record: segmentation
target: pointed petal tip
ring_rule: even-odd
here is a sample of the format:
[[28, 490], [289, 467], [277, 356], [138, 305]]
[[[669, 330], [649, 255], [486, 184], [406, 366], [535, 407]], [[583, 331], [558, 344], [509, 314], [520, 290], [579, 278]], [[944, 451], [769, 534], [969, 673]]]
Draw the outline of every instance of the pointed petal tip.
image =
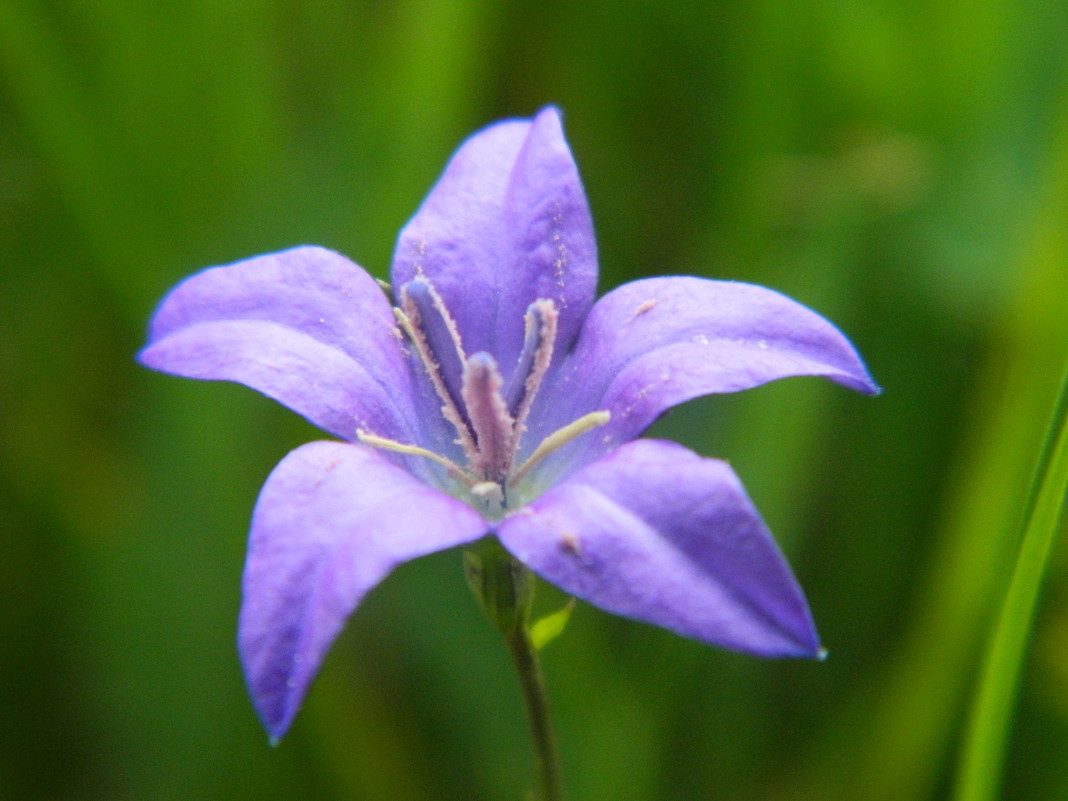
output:
[[827, 651], [822, 645], [809, 605], [802, 594], [802, 607], [800, 616], [795, 623], [795, 627], [792, 631], [786, 632], [795, 645], [793, 651], [785, 656], [797, 659], [824, 661]]
[[557, 127], [562, 128], [563, 118], [563, 114], [560, 108], [552, 103], [541, 108], [533, 118], [533, 124], [536, 125], [545, 121], [554, 121]]
[[868, 368], [858, 350], [848, 338], [840, 331], [832, 326], [846, 355], [845, 364], [840, 366], [840, 371], [837, 375], [827, 374], [827, 377], [839, 384], [867, 396], [875, 396], [881, 394], [883, 390], [874, 380]]
[[151, 348], [151, 344], [149, 344], [134, 353], [134, 361], [141, 366], [153, 369], [151, 362], [145, 358]]
[[854, 389], [862, 394], [869, 396], [876, 396], [882, 394], [883, 389], [880, 385], [876, 384], [868, 372], [865, 370], [855, 377], [855, 380], [848, 384], [849, 388]]
[[134, 358], [135, 362], [141, 366], [154, 371], [166, 374], [174, 374], [169, 370], [166, 358], [161, 356], [158, 344], [153, 338], [146, 345], [135, 353]]
[[296, 708], [290, 708], [291, 704], [287, 704], [281, 709], [271, 709], [266, 699], [253, 699], [253, 704], [262, 725], [267, 735], [269, 744], [272, 748], [278, 747], [288, 732], [299, 709], [299, 702]]
[[280, 746], [283, 739], [288, 733], [299, 709], [299, 705], [295, 708], [285, 710], [281, 716], [272, 720], [268, 708], [260, 709], [257, 705], [257, 712], [268, 737], [268, 743], [271, 748], [276, 748]]
[[277, 747], [288, 732], [301, 706], [314, 675], [305, 678], [302, 688], [298, 688], [295, 680], [291, 678], [285, 681], [285, 689], [280, 691], [278, 687], [259, 678], [252, 671], [244, 653], [240, 656], [245, 666], [245, 677], [253, 707], [257, 717], [267, 736], [270, 747]]
[[819, 662], [825, 661], [828, 652], [820, 643], [817, 635], [813, 629], [810, 637], [805, 643], [793, 656], [796, 658], [813, 660]]
[[834, 382], [844, 387], [855, 391], [862, 395], [872, 397], [880, 395], [883, 391], [882, 387], [876, 384], [866, 372], [858, 371], [859, 372], [834, 375], [829, 375], [825, 376]]
[[[789, 625], [784, 621], [779, 621], [776, 635], [766, 630], [763, 635], [751, 638], [747, 644], [739, 643], [730, 648], [755, 656], [772, 659], [794, 659], [824, 661], [827, 651], [821, 644], [806, 605], [802, 620]], [[708, 644], [723, 647], [722, 643], [710, 640]]]

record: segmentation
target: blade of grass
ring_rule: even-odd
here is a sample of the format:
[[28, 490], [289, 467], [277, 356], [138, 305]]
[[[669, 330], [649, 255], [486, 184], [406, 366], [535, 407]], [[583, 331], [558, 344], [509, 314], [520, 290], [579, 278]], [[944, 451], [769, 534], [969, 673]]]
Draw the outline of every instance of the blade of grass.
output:
[[1011, 717], [1035, 610], [1054, 539], [1063, 521], [1068, 497], [1068, 377], [1066, 373], [1036, 470], [1025, 514], [1023, 535], [1011, 580], [989, 642], [967, 730], [954, 798], [958, 801], [989, 801], [996, 797], [1000, 783], [1006, 747], [1011, 727]]

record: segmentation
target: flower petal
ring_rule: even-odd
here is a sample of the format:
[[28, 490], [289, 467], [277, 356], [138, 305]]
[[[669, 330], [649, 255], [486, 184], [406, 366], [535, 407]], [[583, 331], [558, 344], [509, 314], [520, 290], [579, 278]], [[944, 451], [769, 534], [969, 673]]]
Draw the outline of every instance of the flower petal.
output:
[[582, 469], [498, 526], [498, 535], [505, 548], [539, 575], [570, 593], [608, 611], [655, 624], [691, 638], [762, 656], [819, 656], [819, 642], [806, 601], [789, 568], [732, 470], [725, 462], [702, 458], [675, 443], [638, 439]]
[[192, 378], [229, 380], [243, 383], [275, 399], [336, 436], [353, 441], [357, 428], [411, 442], [418, 441], [411, 422], [420, 419], [412, 404], [413, 381], [388, 300], [370, 275], [345, 257], [322, 248], [302, 247], [202, 271], [183, 282], [165, 298], [152, 320], [149, 345], [138, 355], [143, 364], [161, 371]]
[[315, 442], [294, 450], [275, 468], [262, 490], [254, 512], [244, 579], [239, 629], [239, 646], [249, 688], [259, 715], [272, 738], [279, 739], [288, 728], [330, 645], [362, 597], [401, 562], [475, 540], [484, 534], [487, 525], [471, 507], [426, 486], [372, 450], [344, 443]]
[[821, 376], [866, 394], [879, 391], [851, 344], [831, 323], [809, 309], [772, 290], [749, 284], [685, 277], [645, 279], [623, 285], [598, 301], [584, 324], [575, 348], [554, 378], [554, 384], [542, 391], [547, 400], [531, 416], [530, 428], [542, 436], [592, 410], [608, 410], [613, 418], [596, 436], [579, 439], [566, 454], [552, 457], [559, 464], [566, 459], [578, 466], [639, 435], [667, 408], [705, 394], [735, 392], [789, 376]]
[[507, 381], [522, 349], [526, 308], [538, 298], [553, 300], [560, 313], [558, 347], [567, 348], [593, 302], [597, 270], [595, 238], [585, 195], [556, 110], [548, 107], [532, 121], [509, 121], [493, 125], [470, 138], [455, 154], [441, 179], [400, 235], [393, 264], [392, 282], [400, 287], [421, 274], [431, 281], [455, 320], [467, 353], [485, 351], [495, 356]]

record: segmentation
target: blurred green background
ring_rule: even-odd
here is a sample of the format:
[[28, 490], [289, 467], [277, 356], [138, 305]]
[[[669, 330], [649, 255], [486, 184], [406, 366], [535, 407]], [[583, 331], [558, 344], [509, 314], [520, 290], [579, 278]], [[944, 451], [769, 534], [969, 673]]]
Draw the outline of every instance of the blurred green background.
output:
[[[980, 656], [1015, 554], [1023, 497], [1068, 348], [1068, 5], [1054, 0], [756, 0], [503, 3], [490, 0], [67, 0], [0, 0], [0, 797], [15, 799], [376, 799], [458, 801], [522, 798], [534, 777], [524, 718], [507, 655], [465, 588], [457, 552], [406, 565], [372, 594], [338, 642], [287, 740], [271, 750], [247, 700], [233, 643], [248, 514], [264, 477], [287, 450], [321, 435], [294, 415], [243, 387], [185, 381], [150, 373], [133, 363], [151, 311], [166, 290], [196, 269], [306, 242], [335, 248], [384, 278], [394, 239], [463, 137], [491, 121], [558, 103], [590, 198], [600, 244], [603, 291], [634, 277], [675, 272], [749, 281], [777, 288], [832, 318], [856, 343], [885, 394], [869, 400], [820, 381], [798, 379], [688, 405], [657, 425], [656, 433], [731, 460], [797, 568], [831, 655], [826, 663], [765, 662], [701, 646], [583, 605], [543, 657], [572, 801], [727, 799], [799, 801], [906, 801], [949, 797]], [[1068, 566], [1063, 545], [1053, 557], [1013, 723], [1004, 798], [1068, 799]]]

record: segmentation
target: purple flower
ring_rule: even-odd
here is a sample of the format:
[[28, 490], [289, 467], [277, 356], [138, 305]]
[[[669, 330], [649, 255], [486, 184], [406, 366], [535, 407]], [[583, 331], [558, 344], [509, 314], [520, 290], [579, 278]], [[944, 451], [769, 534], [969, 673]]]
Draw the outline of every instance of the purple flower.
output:
[[702, 641], [763, 656], [816, 656], [821, 649], [806, 601], [787, 565], [730, 466], [662, 440], [635, 440], [664, 410], [697, 396], [742, 390], [785, 376], [815, 375], [868, 394], [877, 390], [849, 342], [828, 321], [781, 295], [758, 286], [690, 277], [659, 277], [625, 284], [594, 303], [597, 264], [594, 234], [585, 196], [556, 111], [550, 107], [533, 119], [495, 124], [467, 140], [399, 239], [392, 268], [393, 307], [384, 290], [360, 266], [326, 249], [303, 247], [202, 271], [172, 290], [155, 314], [142, 364], [184, 377], [238, 381], [276, 399], [341, 440], [308, 443], [286, 456], [268, 478], [253, 513], [239, 627], [240, 654], [255, 705], [272, 738], [285, 733], [335, 636], [364, 595], [401, 562], [494, 535], [508, 552], [544, 579], [607, 611], [655, 624]]

